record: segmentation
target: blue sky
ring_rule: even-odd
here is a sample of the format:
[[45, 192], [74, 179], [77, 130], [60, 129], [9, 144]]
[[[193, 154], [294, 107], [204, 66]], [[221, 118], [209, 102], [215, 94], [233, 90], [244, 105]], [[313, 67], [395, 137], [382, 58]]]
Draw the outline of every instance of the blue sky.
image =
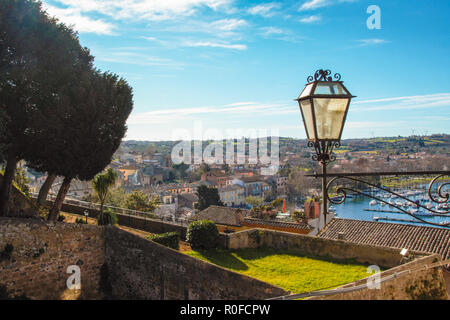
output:
[[[361, 0], [240, 1], [228, 0], [44, 0], [44, 7], [50, 14], [71, 25], [79, 32], [82, 45], [89, 47], [96, 58], [95, 67], [114, 72], [125, 78], [133, 87], [135, 104], [133, 112], [128, 121], [127, 139], [146, 140], [161, 140], [174, 139], [180, 135], [187, 138], [198, 130], [196, 137], [209, 137], [276, 134], [304, 138], [305, 134], [298, 107], [294, 100], [306, 84], [306, 78], [322, 67], [341, 74], [345, 85], [357, 97], [352, 101], [343, 134], [344, 138], [441, 133], [450, 133], [450, 36], [450, 1]], [[377, 5], [381, 12], [381, 29], [368, 29], [366, 22], [370, 15], [366, 12], [369, 5]]]

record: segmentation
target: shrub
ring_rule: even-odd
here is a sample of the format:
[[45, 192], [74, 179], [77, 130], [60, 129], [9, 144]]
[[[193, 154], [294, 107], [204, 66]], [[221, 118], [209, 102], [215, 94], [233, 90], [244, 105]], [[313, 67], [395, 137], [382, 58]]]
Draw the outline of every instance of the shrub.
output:
[[88, 223], [84, 220], [86, 219], [80, 218], [76, 218], [76, 221], [74, 221], [78, 224], [86, 224]]
[[102, 213], [98, 215], [97, 220], [98, 225], [112, 225], [117, 224], [118, 219], [115, 213], [112, 209], [108, 208], [106, 208]]
[[180, 236], [178, 232], [166, 232], [168, 233], [157, 234], [148, 236], [148, 239], [173, 249], [178, 250], [179, 246]]
[[306, 219], [304, 211], [294, 211], [292, 214], [292, 218], [296, 221], [305, 221]]
[[57, 221], [62, 222], [65, 220], [65, 216], [60, 214], [57, 219]]
[[199, 220], [193, 222], [188, 226], [187, 233], [187, 241], [191, 244], [192, 249], [197, 250], [205, 250], [212, 249], [217, 247], [219, 237], [219, 233], [217, 227], [213, 221], [207, 220]]

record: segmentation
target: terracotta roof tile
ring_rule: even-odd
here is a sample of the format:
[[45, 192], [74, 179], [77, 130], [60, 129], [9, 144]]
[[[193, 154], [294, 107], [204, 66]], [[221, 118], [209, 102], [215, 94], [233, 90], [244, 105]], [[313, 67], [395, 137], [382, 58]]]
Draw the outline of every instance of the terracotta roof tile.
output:
[[211, 206], [195, 214], [191, 219], [192, 221], [201, 220], [210, 220], [218, 224], [225, 225], [236, 226], [240, 226], [244, 216], [246, 210], [226, 207], [216, 206]]
[[290, 228], [302, 230], [309, 230], [311, 229], [308, 224], [304, 223], [297, 223], [281, 221], [273, 220], [268, 220], [252, 218], [245, 218], [244, 221], [252, 224], [270, 226], [284, 228]]
[[338, 233], [343, 232], [345, 235], [345, 240], [356, 243], [397, 248], [406, 248], [415, 251], [420, 251], [440, 254], [443, 259], [450, 259], [450, 230], [441, 228], [390, 223], [335, 218], [317, 235], [322, 238], [334, 239], [338, 239]]

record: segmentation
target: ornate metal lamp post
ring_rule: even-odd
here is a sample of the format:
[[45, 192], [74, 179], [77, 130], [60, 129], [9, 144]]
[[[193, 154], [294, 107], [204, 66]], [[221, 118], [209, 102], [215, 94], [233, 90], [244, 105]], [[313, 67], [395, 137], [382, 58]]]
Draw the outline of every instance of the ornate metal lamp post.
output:
[[341, 137], [350, 101], [353, 97], [343, 84], [340, 74], [336, 73], [332, 78], [330, 70], [317, 70], [314, 75], [307, 78], [308, 82], [296, 101], [298, 101], [302, 117], [308, 140], [308, 147], [314, 147], [316, 154], [312, 155], [312, 159], [321, 163], [322, 167], [322, 211], [324, 219], [324, 224], [326, 224], [327, 208], [327, 188], [326, 167], [328, 163], [335, 160], [333, 153], [333, 149], [340, 146]]

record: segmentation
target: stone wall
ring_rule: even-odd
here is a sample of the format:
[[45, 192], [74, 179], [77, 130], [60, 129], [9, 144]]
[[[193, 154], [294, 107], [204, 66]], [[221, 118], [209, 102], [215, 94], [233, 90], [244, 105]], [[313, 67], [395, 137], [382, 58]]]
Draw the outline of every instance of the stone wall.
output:
[[157, 234], [161, 233], [170, 232], [178, 232], [180, 235], [180, 239], [183, 240], [186, 238], [187, 227], [155, 219], [147, 219], [133, 216], [117, 214], [118, 220], [118, 224], [121, 225]]
[[[261, 299], [288, 294], [285, 290], [267, 283], [222, 268], [186, 255], [112, 226], [105, 227], [57, 222], [46, 222], [36, 219], [0, 218], [0, 298], [11, 297], [38, 299], [101, 299], [107, 297], [126, 299]], [[352, 259], [363, 263], [376, 264], [382, 267], [393, 267], [400, 263], [399, 249], [357, 245], [346, 241], [325, 239], [262, 229], [254, 229], [220, 236], [222, 243], [228, 248], [260, 247], [265, 246], [310, 255], [341, 259]], [[445, 299], [445, 283], [440, 269], [430, 269], [395, 278], [382, 284], [382, 290], [362, 290], [326, 298], [333, 299]], [[69, 276], [66, 268], [71, 265], [78, 265], [81, 270], [81, 290], [67, 290], [66, 282]], [[428, 256], [386, 271], [383, 275], [388, 275], [413, 265], [430, 264], [438, 260], [439, 256]], [[420, 253], [413, 253], [417, 258]], [[350, 285], [357, 285], [362, 281]]]
[[288, 294], [282, 289], [266, 283], [213, 265], [178, 252], [153, 242], [134, 235], [114, 227], [106, 227], [106, 260], [108, 267], [108, 275], [112, 288], [112, 296], [124, 299], [254, 299], [261, 299]]
[[[33, 201], [26, 196], [19, 190], [13, 185], [11, 189], [11, 194], [9, 202], [9, 216], [14, 217], [34, 217], [36, 214], [36, 207]], [[0, 184], [2, 183], [3, 175], [0, 174]]]
[[[400, 274], [396, 277], [385, 282], [380, 282], [380, 289], [369, 289], [367, 288], [351, 292], [337, 294], [329, 296], [316, 297], [310, 299], [319, 300], [425, 300], [430, 299], [434, 300], [439, 299], [445, 300], [449, 298], [446, 289], [446, 284], [443, 275], [443, 271], [439, 268], [431, 268], [404, 274]], [[404, 270], [412, 270], [417, 269], [441, 260], [440, 256], [435, 254], [430, 256], [424, 257], [416, 260], [385, 271], [380, 274], [381, 279], [385, 277]], [[347, 288], [367, 283], [367, 279], [364, 279], [348, 284], [339, 288]]]
[[[187, 227], [172, 223], [163, 221], [156, 219], [144, 218], [116, 213], [118, 220], [118, 224], [129, 227], [153, 233], [178, 232], [183, 241], [186, 237], [186, 233]], [[84, 211], [88, 210], [90, 218], [95, 218], [99, 215], [99, 210], [95, 209], [86, 209], [86, 208], [71, 204], [63, 203], [61, 211], [80, 215], [84, 216]]]
[[[262, 229], [253, 229], [225, 235], [222, 235], [222, 243], [226, 243], [225, 247], [231, 249], [266, 247], [290, 251], [302, 254], [329, 258], [334, 259], [350, 259], [365, 264], [375, 264], [385, 268], [390, 268], [399, 265], [402, 257], [399, 249], [358, 244], [353, 243], [346, 241], [319, 238], [305, 235]], [[410, 255], [421, 256], [429, 255], [425, 253], [410, 252]]]
[[[34, 299], [62, 299], [66, 298], [99, 299], [103, 297], [99, 288], [100, 274], [100, 269], [104, 262], [104, 242], [103, 229], [95, 226], [72, 224], [59, 222], [49, 223], [34, 219], [0, 218], [0, 291], [10, 297], [18, 297]], [[79, 265], [81, 273], [81, 290], [67, 290], [66, 282], [70, 274], [66, 273], [69, 265]]]

